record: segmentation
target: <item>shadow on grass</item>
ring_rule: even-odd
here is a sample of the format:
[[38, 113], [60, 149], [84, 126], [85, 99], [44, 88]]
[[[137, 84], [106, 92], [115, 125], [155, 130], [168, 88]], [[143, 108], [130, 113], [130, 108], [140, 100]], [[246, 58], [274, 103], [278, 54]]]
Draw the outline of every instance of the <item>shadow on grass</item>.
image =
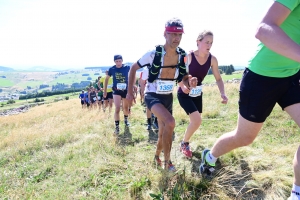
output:
[[239, 160], [236, 167], [240, 168], [234, 171], [229, 169], [231, 166], [223, 166], [219, 159], [217, 160], [216, 165], [216, 171], [212, 177], [202, 177], [199, 172], [199, 167], [201, 163], [201, 153], [204, 147], [198, 146], [193, 153], [193, 159], [191, 159], [192, 168], [191, 171], [194, 176], [198, 176], [203, 180], [200, 182], [204, 183], [206, 182], [210, 184], [204, 184], [208, 186], [206, 194], [200, 198], [217, 199], [223, 199], [218, 197], [214, 194], [219, 194], [218, 190], [220, 191], [228, 197], [234, 199], [245, 199], [249, 200], [260, 199], [264, 199], [266, 195], [262, 188], [258, 188], [249, 184], [253, 179], [251, 170], [248, 163], [244, 160]]
[[148, 130], [148, 142], [152, 144], [157, 142], [158, 138], [158, 130]]
[[124, 126], [126, 127], [125, 128], [123, 134], [120, 134], [116, 135], [116, 144], [123, 146], [127, 146], [129, 145], [134, 146], [134, 141], [132, 139], [132, 135], [130, 131], [129, 127]]
[[[156, 129], [150, 129], [152, 130], [148, 130], [148, 142], [152, 144], [156, 143], [158, 139], [158, 130]], [[173, 142], [175, 139], [175, 132], [173, 132], [172, 139]]]
[[170, 174], [164, 171], [163, 170], [161, 178], [159, 182], [159, 188], [160, 192], [156, 194], [151, 195], [154, 196], [160, 196], [160, 199], [166, 198], [167, 199], [178, 199], [183, 200], [181, 199], [188, 200], [193, 199], [197, 200], [199, 199], [203, 199], [202, 197], [206, 195], [210, 187], [210, 183], [206, 179], [194, 178], [191, 177], [186, 175], [184, 171], [180, 171], [175, 174]]

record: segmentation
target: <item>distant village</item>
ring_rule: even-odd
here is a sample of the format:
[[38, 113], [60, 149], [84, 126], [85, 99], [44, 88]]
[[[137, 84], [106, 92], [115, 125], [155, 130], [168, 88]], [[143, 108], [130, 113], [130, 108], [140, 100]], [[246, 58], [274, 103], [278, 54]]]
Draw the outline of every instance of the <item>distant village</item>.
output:
[[[12, 93], [3, 93], [4, 89], [0, 87], [0, 102], [2, 102], [10, 100], [18, 100], [21, 95], [26, 95], [32, 93], [51, 91], [57, 91], [71, 89], [75, 89], [73, 90], [85, 88], [90, 85], [90, 83], [94, 80], [89, 76], [92, 74], [88, 73], [82, 73], [82, 77], [83, 76], [87, 77], [85, 81], [76, 82], [71, 84], [60, 83], [56, 83], [56, 84], [51, 86], [46, 84], [42, 84], [35, 88], [28, 86], [23, 90], [20, 90], [22, 91], [17, 90]], [[99, 75], [105, 72], [110, 67], [87, 67], [86, 66], [85, 71], [87, 70], [92, 71], [93, 75]], [[58, 72], [55, 76], [56, 79], [59, 76], [68, 74], [73, 73], [81, 73], [81, 71], [71, 70], [69, 71], [64, 71]], [[0, 80], [2, 78], [6, 78], [6, 76], [0, 76]], [[44, 89], [46, 90], [41, 90]]]

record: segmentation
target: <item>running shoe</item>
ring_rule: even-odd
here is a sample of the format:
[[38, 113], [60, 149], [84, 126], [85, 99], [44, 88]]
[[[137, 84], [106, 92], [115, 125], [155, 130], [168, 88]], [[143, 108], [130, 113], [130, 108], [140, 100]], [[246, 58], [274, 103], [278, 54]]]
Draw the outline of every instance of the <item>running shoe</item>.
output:
[[154, 121], [152, 125], [155, 130], [158, 130], [159, 129], [157, 121]]
[[188, 158], [192, 158], [192, 152], [189, 145], [189, 142], [184, 142], [186, 143], [182, 142], [181, 141], [180, 148], [180, 152], [182, 152], [184, 156], [186, 156]]
[[176, 172], [176, 169], [170, 160], [169, 159], [168, 163], [165, 163], [165, 169], [166, 169], [170, 172]]
[[130, 126], [130, 124], [126, 119], [125, 121], [125, 126], [128, 127]]
[[119, 134], [120, 130], [118, 126], [116, 126], [115, 131], [114, 133], [117, 134]]
[[292, 194], [290, 196], [287, 200], [297, 200], [300, 198], [298, 198], [300, 195], [300, 193], [297, 192], [292, 190]]
[[209, 164], [206, 160], [206, 155], [211, 151], [208, 149], [204, 149], [202, 152], [202, 159], [201, 164], [199, 168], [199, 170], [200, 174], [208, 176], [211, 176], [212, 174], [215, 170], [215, 165]]
[[157, 167], [162, 167], [162, 162], [159, 157], [160, 156], [155, 156], [154, 159], [154, 163], [156, 166]]
[[152, 128], [151, 124], [147, 124], [147, 129], [149, 132]]

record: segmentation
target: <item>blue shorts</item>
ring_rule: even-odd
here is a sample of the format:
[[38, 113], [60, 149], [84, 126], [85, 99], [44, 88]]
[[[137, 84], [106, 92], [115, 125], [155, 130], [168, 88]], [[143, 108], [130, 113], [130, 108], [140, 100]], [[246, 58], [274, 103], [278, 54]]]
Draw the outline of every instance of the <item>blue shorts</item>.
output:
[[172, 115], [173, 98], [173, 94], [172, 93], [168, 94], [157, 94], [153, 92], [149, 93], [146, 93], [144, 99], [148, 109], [151, 110], [152, 106], [158, 103], [162, 104]]
[[242, 81], [240, 86], [239, 97], [239, 112], [241, 116], [248, 120], [252, 122], [261, 123], [265, 121], [270, 114], [274, 107], [277, 102], [282, 109], [283, 109], [289, 106], [300, 102], [300, 71], [294, 75], [289, 77], [283, 78], [276, 78], [259, 75], [253, 72], [246, 68], [243, 75]]

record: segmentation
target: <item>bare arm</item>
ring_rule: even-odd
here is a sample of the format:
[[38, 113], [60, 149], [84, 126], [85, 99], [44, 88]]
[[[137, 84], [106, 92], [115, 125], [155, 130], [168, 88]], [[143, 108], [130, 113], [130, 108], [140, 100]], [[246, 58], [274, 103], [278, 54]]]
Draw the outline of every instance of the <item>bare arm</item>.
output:
[[140, 68], [138, 64], [136, 63], [134, 63], [131, 67], [129, 72], [128, 83], [128, 92], [129, 94], [133, 94], [133, 85], [135, 84], [136, 76], [136, 71]]
[[127, 98], [129, 102], [129, 106], [131, 106], [134, 99], [134, 94], [133, 87], [135, 83], [136, 77], [136, 71], [140, 68], [138, 64], [136, 63], [134, 63], [131, 67], [129, 72], [128, 83], [128, 88], [127, 95], [126, 99]]
[[[178, 84], [180, 88], [181, 88], [184, 93], [188, 94], [190, 92], [190, 88], [188, 84], [188, 79], [182, 79], [185, 80], [178, 83]], [[191, 54], [188, 54], [187, 57], [184, 57], [189, 59], [185, 59], [185, 62], [188, 69], [189, 64], [191, 63], [191, 58], [192, 60]], [[187, 70], [187, 74], [188, 72], [190, 70]]]
[[293, 60], [300, 62], [300, 46], [291, 39], [280, 27], [280, 26], [289, 15], [292, 12], [288, 8], [278, 2], [274, 2], [271, 6], [268, 11], [264, 17], [257, 30], [255, 37], [261, 41], [264, 45], [275, 52]]
[[191, 75], [185, 75], [182, 79], [182, 81], [177, 84], [181, 87], [187, 87], [190, 91], [190, 88], [195, 88], [197, 85], [198, 81], [196, 77], [192, 77]]
[[110, 76], [108, 75], [106, 75], [105, 81], [103, 86], [104, 90], [104, 92], [103, 96], [106, 97], [107, 93], [107, 86]]
[[139, 79], [140, 91], [141, 95], [145, 94], [144, 93], [145, 88], [146, 80], [144, 80], [141, 78]]
[[214, 76], [218, 87], [221, 95], [222, 101], [222, 103], [226, 104], [228, 100], [228, 99], [225, 93], [224, 83], [220, 74], [219, 71], [217, 58], [214, 56], [212, 56], [211, 60], [211, 64], [212, 72]]

